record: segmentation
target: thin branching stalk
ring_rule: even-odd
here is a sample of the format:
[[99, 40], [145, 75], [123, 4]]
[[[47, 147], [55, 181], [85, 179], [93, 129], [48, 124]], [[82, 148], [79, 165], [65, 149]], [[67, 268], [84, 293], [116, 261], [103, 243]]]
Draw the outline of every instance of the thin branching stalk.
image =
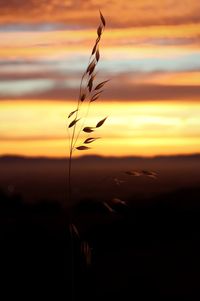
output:
[[[68, 197], [69, 203], [71, 206], [72, 198], [72, 164], [73, 154], [75, 150], [86, 150], [90, 148], [87, 145], [100, 138], [98, 137], [88, 137], [89, 134], [95, 132], [98, 128], [102, 126], [105, 121], [107, 117], [97, 122], [96, 126], [85, 126], [85, 122], [88, 115], [91, 103], [96, 101], [99, 97], [103, 91], [101, 89], [107, 81], [102, 82], [96, 85], [94, 83], [95, 76], [94, 72], [100, 58], [99, 47], [100, 40], [106, 24], [103, 16], [100, 11], [100, 23], [97, 29], [97, 38], [93, 47], [86, 70], [83, 74], [81, 80], [79, 90], [79, 95], [76, 106], [75, 110], [71, 112], [68, 116], [69, 121], [68, 128], [69, 131], [72, 130], [71, 136], [69, 132], [69, 146], [70, 144], [69, 153], [68, 178]], [[78, 231], [76, 227], [73, 223], [70, 223], [71, 242], [72, 262], [72, 301], [74, 298], [74, 283], [75, 277], [74, 260], [75, 262], [74, 253], [74, 242], [77, 238], [80, 239]], [[87, 264], [90, 264], [91, 260], [91, 251], [89, 246], [87, 242], [84, 242], [82, 246], [82, 251]], [[80, 136], [83, 131], [87, 136], [83, 143], [81, 145], [77, 146], [78, 141]], [[82, 116], [82, 112], [81, 109], [84, 104], [87, 106], [86, 114]], [[75, 116], [73, 120], [71, 122], [71, 117]], [[81, 125], [78, 124], [81, 119]]]
[[[103, 91], [101, 89], [106, 83], [108, 81], [104, 81], [96, 85], [94, 85], [96, 74], [94, 74], [95, 70], [100, 58], [99, 46], [101, 39], [102, 33], [104, 32], [106, 23], [104, 17], [100, 11], [100, 23], [97, 29], [97, 37], [92, 50], [86, 70], [82, 76], [79, 89], [79, 96], [77, 101], [77, 105], [74, 111], [71, 112], [68, 117], [69, 121], [72, 116], [75, 116], [73, 120], [69, 123], [68, 128], [73, 130], [70, 136], [69, 134], [70, 145], [69, 154], [68, 177], [68, 196], [69, 204], [71, 204], [72, 198], [72, 164], [73, 154], [75, 150], [86, 150], [91, 147], [85, 146], [95, 141], [98, 137], [97, 138], [93, 137], [85, 139], [82, 145], [76, 146], [82, 132], [89, 134], [95, 132], [99, 127], [103, 125], [107, 117], [101, 120], [94, 126], [88, 126], [84, 127], [89, 111], [91, 103], [96, 101], [100, 96]], [[81, 109], [85, 103], [87, 107], [85, 116], [81, 116]], [[82, 124], [80, 127], [79, 122], [82, 119]]]

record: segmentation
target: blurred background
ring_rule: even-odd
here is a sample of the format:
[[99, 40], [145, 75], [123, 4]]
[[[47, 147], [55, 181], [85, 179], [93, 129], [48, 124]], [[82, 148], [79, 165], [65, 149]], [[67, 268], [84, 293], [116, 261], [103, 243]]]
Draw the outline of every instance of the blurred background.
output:
[[86, 67], [96, 36], [96, 29], [99, 23], [99, 8], [106, 19], [106, 30], [103, 34], [100, 52], [101, 57], [98, 67], [97, 82], [107, 79], [111, 79], [101, 97], [90, 110], [88, 123], [93, 123], [109, 115], [106, 125], [98, 132], [103, 139], [96, 141], [93, 148], [86, 153], [107, 156], [143, 155], [145, 156], [198, 153], [200, 149], [200, 51], [199, 43], [200, 27], [200, 3], [195, 0], [163, 0], [162, 2], [153, 0], [125, 1], [90, 0], [86, 1], [55, 0], [7, 1], [1, 0], [0, 41], [0, 154], [58, 157], [65, 157], [68, 150], [66, 125], [68, 113], [75, 107], [81, 77]]
[[[200, 118], [200, 2], [188, 0], [180, 1], [165, 0], [161, 2], [156, 0], [124, 1], [91, 0], [85, 1], [56, 0], [6, 1], [1, 0], [0, 39], [0, 148], [1, 161], [0, 172], [1, 187], [9, 193], [19, 192], [27, 200], [35, 201], [43, 198], [66, 201], [67, 163], [69, 141], [67, 116], [76, 106], [81, 77], [87, 66], [89, 57], [97, 35], [96, 30], [100, 21], [99, 8], [106, 19], [106, 29], [103, 34], [100, 46], [100, 61], [97, 67], [96, 84], [104, 80], [109, 79], [100, 98], [91, 106], [86, 125], [93, 125], [106, 116], [109, 116], [104, 125], [98, 129], [97, 137], [103, 137], [91, 144], [92, 148], [84, 152], [76, 151], [73, 156], [89, 155], [88, 159], [77, 159], [73, 167], [74, 193], [78, 198], [104, 194], [108, 197], [119, 195], [126, 197], [134, 194], [139, 188], [141, 195], [145, 193], [143, 187], [147, 185], [146, 194], [194, 185], [199, 186]], [[147, 168], [154, 170], [159, 174], [157, 182], [147, 177], [140, 177], [138, 183], [135, 177], [128, 178], [128, 187], [121, 185], [116, 189], [110, 187], [116, 186], [113, 178], [117, 177], [124, 182], [124, 171]], [[104, 185], [97, 190], [98, 184], [103, 181]], [[90, 180], [90, 185], [86, 181], [86, 172]], [[97, 155], [105, 158], [99, 161]]]
[[[55, 300], [94, 300], [131, 300], [199, 300], [200, 258], [200, 87], [200, 2], [196, 0], [57, 0], [0, 0], [0, 234], [1, 248], [0, 253], [1, 294], [5, 290], [6, 296], [26, 300], [32, 297], [48, 300], [54, 296]], [[69, 145], [67, 126], [67, 117], [76, 107], [81, 77], [87, 66], [88, 60], [97, 35], [96, 30], [99, 24], [99, 8], [106, 19], [106, 29], [102, 36], [96, 83], [109, 79], [100, 99], [93, 103], [88, 118], [88, 127], [109, 116], [104, 125], [98, 129], [98, 139], [87, 152], [75, 152], [72, 171], [73, 201], [69, 204], [67, 181]], [[91, 269], [85, 269], [81, 245], [82, 240], [89, 243], [92, 259]], [[81, 236], [73, 240], [68, 225], [74, 222]], [[69, 298], [74, 284], [77, 298]]]

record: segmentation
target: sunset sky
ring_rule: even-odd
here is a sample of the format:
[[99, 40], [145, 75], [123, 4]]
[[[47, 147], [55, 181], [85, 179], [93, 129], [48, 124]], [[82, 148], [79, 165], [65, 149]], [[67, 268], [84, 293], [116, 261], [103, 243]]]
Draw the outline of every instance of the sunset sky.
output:
[[105, 116], [109, 116], [104, 126], [99, 129], [97, 136], [103, 138], [93, 143], [92, 149], [85, 152], [76, 151], [76, 155], [91, 154], [110, 155], [114, 156], [139, 155], [143, 156], [200, 153], [200, 2], [196, 0], [125, 0], [88, 0], [84, 1], [58, 0], [28, 0], [15, 1], [0, 0], [0, 154], [12, 154], [38, 156], [66, 156], [68, 150], [67, 115], [74, 109], [78, 94], [81, 76], [85, 70], [96, 36], [96, 29], [99, 23], [99, 8], [107, 21], [106, 30], [103, 34], [100, 51], [101, 58], [98, 67], [97, 83], [103, 80], [110, 79], [101, 97], [91, 108], [88, 118], [88, 124], [94, 124]]

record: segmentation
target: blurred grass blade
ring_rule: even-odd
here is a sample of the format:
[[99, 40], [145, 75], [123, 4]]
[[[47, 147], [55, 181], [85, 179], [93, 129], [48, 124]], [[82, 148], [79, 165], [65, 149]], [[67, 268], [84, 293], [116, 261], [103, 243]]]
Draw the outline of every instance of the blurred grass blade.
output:
[[92, 143], [93, 142], [97, 140], [98, 139], [100, 139], [100, 137], [95, 138], [91, 137], [92, 138], [88, 138], [83, 142], [86, 144]]
[[100, 16], [102, 23], [104, 26], [105, 27], [106, 26], [106, 22], [104, 17], [100, 10], [99, 9], [100, 15]]
[[87, 150], [91, 148], [84, 146], [83, 146], [79, 146], [75, 148], [78, 150]]
[[75, 113], [79, 110], [77, 109], [73, 111], [68, 115], [68, 119], [69, 118]]
[[79, 117], [79, 119], [75, 119], [69, 124], [68, 128], [70, 128], [74, 126], [80, 119]]
[[107, 117], [103, 119], [97, 123], [96, 128], [98, 128], [102, 126], [108, 117]]
[[84, 127], [83, 131], [87, 133], [89, 133], [94, 132], [93, 127]]
[[100, 83], [96, 86], [94, 90], [97, 90], [101, 88], [106, 84], [104, 83], [106, 83], [110, 80], [105, 80], [107, 81], [104, 81]]

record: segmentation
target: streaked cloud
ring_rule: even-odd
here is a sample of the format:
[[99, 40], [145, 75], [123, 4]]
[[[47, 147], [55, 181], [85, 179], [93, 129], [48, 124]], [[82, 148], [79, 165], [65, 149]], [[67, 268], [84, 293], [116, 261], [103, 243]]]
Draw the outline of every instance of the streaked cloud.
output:
[[38, 92], [45, 91], [49, 90], [54, 84], [54, 82], [46, 79], [33, 79], [35, 80], [30, 79], [28, 80], [8, 81], [0, 82], [0, 86], [1, 96], [8, 96], [6, 95], [17, 97], [22, 96], [25, 94], [32, 93], [36, 88]]
[[[109, 131], [103, 132], [104, 142], [99, 141], [95, 153], [112, 155], [115, 150], [117, 155], [140, 154], [148, 155], [195, 152], [200, 151], [199, 112], [200, 94], [200, 2], [193, 0], [134, 0], [90, 0], [86, 1], [76, 0], [42, 0], [18, 1], [9, 1], [1, 0], [0, 41], [0, 131], [1, 153], [8, 153], [55, 156], [64, 154], [66, 141], [65, 136], [66, 126], [64, 122], [67, 113], [77, 97], [81, 76], [87, 65], [91, 49], [96, 37], [96, 30], [99, 20], [99, 7], [106, 18], [107, 26], [103, 36], [100, 52], [101, 59], [98, 69], [98, 80], [111, 79], [100, 101], [97, 101], [98, 113], [103, 116], [112, 111], [112, 118], [108, 120]], [[95, 122], [97, 116], [93, 114], [89, 122]]]
[[[179, 101], [200, 101], [200, 71], [193, 70], [185, 72], [186, 71], [158, 71], [160, 70], [151, 72], [137, 71], [114, 74], [107, 74], [111, 80], [101, 97], [103, 101], [113, 101], [117, 100], [124, 101], [160, 101], [164, 100]], [[77, 98], [80, 82], [80, 73], [75, 73], [71, 76], [59, 73], [45, 73], [27, 74], [26, 72], [23, 74], [9, 74], [8, 78], [0, 81], [0, 99], [23, 99], [59, 100], [70, 101]], [[97, 83], [106, 79], [105, 75], [102, 71], [100, 76], [99, 74]], [[4, 76], [0, 73], [0, 78]]]
[[[110, 101], [128, 101], [132, 102], [145, 101], [162, 101], [167, 100], [172, 102], [175, 101], [181, 101], [189, 102], [192, 100], [200, 103], [200, 86], [188, 85], [189, 86], [177, 85], [153, 85], [149, 84], [131, 85], [119, 83], [115, 82], [112, 86], [108, 86], [107, 89], [103, 94], [101, 99], [104, 103]], [[1, 97], [1, 101], [12, 98], [13, 100], [26, 99], [26, 97], [31, 100], [32, 99], [38, 99], [46, 101], [48, 100], [52, 100], [56, 102], [59, 100], [63, 100], [69, 102], [75, 99], [78, 95], [77, 89], [71, 89], [67, 88], [65, 84], [59, 84], [55, 85], [50, 81], [41, 81], [40, 84], [29, 82], [32, 84], [26, 88], [21, 87], [21, 83], [14, 86], [15, 90], [10, 92], [4, 92], [5, 94], [2, 93]], [[34, 89], [37, 87], [36, 92]]]
[[87, 24], [92, 25], [96, 24], [97, 13], [99, 8], [103, 11], [108, 20], [110, 26], [114, 27], [146, 26], [166, 24], [180, 24], [197, 23], [200, 19], [200, 5], [198, 1], [194, 0], [165, 0], [161, 1], [155, 0], [139, 0], [135, 1], [129, 0], [125, 1], [121, 0], [116, 0], [112, 1], [108, 0], [90, 0], [86, 1], [74, 0], [49, 0], [48, 2], [45, 0], [28, 0], [30, 1], [22, 0], [20, 2], [14, 1], [1, 0], [1, 22], [5, 23], [14, 22], [48, 22], [61, 22], [71, 24]]
[[[142, 49], [142, 54], [148, 53], [160, 56], [163, 49], [165, 54], [168, 50], [169, 56], [173, 51], [177, 52], [195, 50], [191, 48], [199, 49], [200, 41], [200, 24], [189, 24], [191, 25], [171, 26], [156, 26], [149, 28], [144, 27], [138, 28], [116, 29], [107, 29], [103, 37], [102, 47], [111, 52], [115, 49], [119, 53], [123, 51], [129, 52], [129, 57], [131, 51], [137, 56], [140, 50]], [[75, 54], [81, 51], [76, 47], [81, 47], [81, 49], [84, 54], [88, 53], [96, 37], [95, 31], [95, 27], [92, 29], [76, 30], [68, 29], [60, 31], [56, 30], [46, 31], [34, 31], [34, 30], [15, 32], [16, 31], [7, 32], [2, 30], [0, 33], [1, 44], [0, 45], [0, 58], [8, 58], [12, 57], [25, 58], [29, 59], [34, 58], [56, 57], [75, 52]]]

